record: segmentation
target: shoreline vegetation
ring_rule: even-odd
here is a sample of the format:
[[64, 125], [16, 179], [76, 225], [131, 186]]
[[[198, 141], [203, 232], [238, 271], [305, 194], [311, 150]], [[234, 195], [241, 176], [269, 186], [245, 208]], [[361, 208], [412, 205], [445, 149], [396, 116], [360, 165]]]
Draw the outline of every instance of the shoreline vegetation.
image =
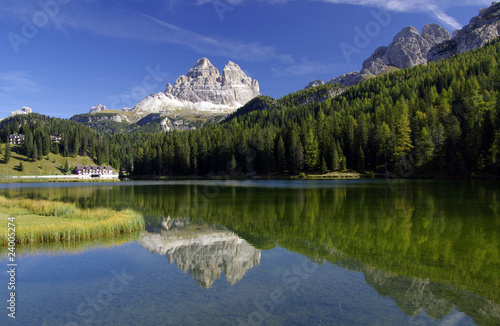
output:
[[[500, 41], [494, 41], [489, 45], [436, 62], [384, 74], [349, 87], [339, 94], [340, 85], [327, 84], [300, 90], [277, 99], [262, 95], [254, 98], [222, 121], [193, 130], [161, 132], [152, 132], [148, 129], [131, 133], [102, 133], [74, 121], [54, 118], [34, 113], [5, 118], [0, 125], [0, 149], [0, 175], [18, 175], [67, 174], [76, 166], [89, 164], [108, 165], [123, 174], [129, 174], [134, 178], [160, 179], [164, 177], [198, 175], [202, 177], [222, 171], [231, 176], [240, 174], [264, 178], [279, 178], [286, 173], [292, 174], [325, 172], [370, 171], [378, 176], [436, 179], [460, 178], [491, 179], [500, 177], [500, 95], [497, 82], [500, 78]], [[10, 145], [10, 135], [17, 134], [25, 136], [19, 145]], [[61, 135], [61, 141], [52, 142], [50, 135]]]
[[324, 174], [316, 173], [283, 174], [255, 175], [241, 175], [235, 176], [226, 174], [202, 175], [157, 176], [145, 175], [125, 175], [115, 179], [87, 179], [67, 178], [61, 179], [33, 176], [26, 178], [7, 178], [9, 177], [0, 178], [0, 184], [6, 184], [10, 183], [14, 184], [29, 183], [118, 183], [122, 181], [159, 181], [174, 180], [179, 181], [186, 180], [341, 180], [364, 179], [421, 179], [450, 180], [498, 180], [498, 177], [493, 175], [473, 176], [418, 176], [414, 177], [410, 176], [406, 177], [395, 174], [389, 174], [375, 173], [370, 171], [361, 173], [353, 171], [345, 172], [329, 172]]
[[[72, 241], [79, 241], [104, 237], [109, 237], [136, 232], [144, 228], [145, 223], [141, 214], [129, 209], [121, 211], [117, 211], [105, 208], [85, 209], [78, 209], [74, 203], [68, 203], [44, 200], [22, 199], [9, 199], [0, 195], [0, 216], [5, 222], [9, 218], [14, 217], [16, 244], [24, 244]], [[8, 229], [8, 223], [2, 223], [0, 238], [0, 247], [8, 245], [8, 234], [13, 231]]]
[[122, 179], [133, 180], [246, 180], [250, 179], [255, 180], [284, 180], [307, 179], [350, 179], [373, 178], [378, 176], [372, 173], [344, 172], [330, 172], [323, 174], [310, 173], [288, 174], [267, 174], [245, 175], [232, 175], [224, 173], [222, 174], [198, 175], [176, 176], [126, 176]]

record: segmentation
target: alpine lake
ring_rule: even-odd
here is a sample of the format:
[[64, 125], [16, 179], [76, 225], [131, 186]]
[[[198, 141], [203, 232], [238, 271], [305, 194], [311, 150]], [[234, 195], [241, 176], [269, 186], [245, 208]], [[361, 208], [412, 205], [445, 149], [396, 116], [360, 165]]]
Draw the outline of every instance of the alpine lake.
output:
[[[498, 181], [446, 180], [361, 179], [357, 180], [339, 180], [157, 181], [106, 183], [50, 183], [0, 184], [0, 194], [9, 198], [30, 198], [74, 202], [81, 208], [107, 207], [118, 210], [131, 208], [144, 215], [146, 230], [131, 235], [81, 242], [16, 246], [16, 319], [9, 318], [6, 300], [0, 319], [0, 325], [242, 325], [500, 325], [500, 185]], [[2, 248], [0, 283], [2, 298], [8, 299], [7, 248]]]

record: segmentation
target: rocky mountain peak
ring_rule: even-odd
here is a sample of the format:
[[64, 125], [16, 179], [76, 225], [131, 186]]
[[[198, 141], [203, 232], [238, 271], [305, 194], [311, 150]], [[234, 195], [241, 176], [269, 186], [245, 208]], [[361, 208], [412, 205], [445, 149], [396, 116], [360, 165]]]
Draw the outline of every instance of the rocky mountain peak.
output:
[[[421, 35], [415, 27], [411, 26], [406, 27], [396, 34], [391, 43], [387, 46], [379, 46], [370, 57], [363, 62], [361, 71], [353, 72], [339, 76], [328, 81], [327, 83], [335, 83], [347, 86], [351, 86], [360, 82], [368, 76], [375, 76], [384, 73], [391, 67], [402, 69], [421, 64], [426, 64], [428, 52], [432, 47], [445, 41], [451, 39], [450, 33], [439, 25], [431, 23], [424, 26]], [[313, 81], [310, 85], [314, 85]]]
[[322, 85], [325, 83], [321, 80], [319, 79], [317, 80], [312, 81], [304, 88], [306, 89]]
[[424, 26], [421, 35], [429, 44], [432, 47], [445, 41], [451, 39], [451, 37], [450, 33], [439, 25], [434, 23], [431, 23]]
[[187, 77], [195, 79], [200, 77], [205, 78], [215, 78], [219, 77], [219, 73], [218, 69], [214, 66], [212, 64], [206, 57], [199, 59], [195, 64], [188, 72], [185, 77]]
[[101, 104], [99, 104], [97, 105], [92, 107], [90, 111], [88, 112], [92, 114], [93, 113], [97, 113], [99, 112], [108, 110], [109, 109], [105, 106]]
[[230, 60], [225, 66], [223, 70], [221, 81], [223, 88], [227, 87], [231, 87], [246, 88], [246, 90], [241, 90], [235, 94], [236, 96], [236, 101], [244, 104], [256, 96], [260, 95], [258, 81], [252, 79], [244, 73], [240, 66]]
[[221, 75], [216, 67], [210, 62], [208, 58], [201, 58], [195, 64], [186, 74], [178, 77], [173, 85], [168, 83], [164, 92], [150, 95], [137, 104], [132, 110], [141, 114], [162, 113], [174, 113], [177, 115], [181, 112], [186, 110], [206, 114], [227, 114], [242, 106], [255, 97], [260, 95], [258, 82], [252, 79], [244, 73], [240, 66], [231, 61], [226, 64]]
[[453, 33], [453, 38], [436, 45], [431, 48], [427, 56], [428, 61], [435, 61], [449, 57], [453, 55], [462, 53], [477, 48], [481, 47], [500, 36], [500, 3], [493, 2], [491, 6], [485, 9], [479, 10], [479, 14], [471, 19], [469, 24], [465, 26], [461, 29]]
[[165, 91], [166, 97], [175, 100], [192, 104], [204, 102], [207, 107], [211, 102], [214, 106], [221, 105], [231, 108], [236, 108], [243, 105], [255, 97], [260, 95], [258, 82], [252, 79], [243, 72], [239, 65], [231, 61], [226, 64], [221, 75], [216, 67], [206, 58], [201, 58], [196, 63], [188, 72], [185, 76], [179, 76], [174, 84], [175, 85], [167, 84]]
[[[362, 70], [342, 75], [328, 81], [327, 83], [339, 83], [346, 86], [357, 84], [368, 76], [378, 75], [387, 71], [391, 67], [402, 69], [442, 59], [481, 47], [492, 41], [500, 36], [500, 2], [493, 2], [490, 7], [479, 10], [478, 15], [472, 18], [469, 24], [454, 32], [452, 37], [448, 31], [436, 24], [428, 24], [423, 27], [421, 35], [414, 27], [405, 27], [395, 36], [391, 44], [377, 48], [373, 54], [363, 62]], [[311, 82], [308, 87], [314, 86], [316, 82]]]
[[213, 67], [213, 66], [209, 60], [208, 58], [204, 57], [200, 59], [195, 63], [194, 67], [205, 68], [209, 67]]
[[399, 41], [403, 41], [409, 38], [413, 38], [418, 36], [420, 35], [417, 29], [416, 28], [412, 26], [410, 26], [403, 28], [393, 39], [393, 43], [395, 43]]
[[224, 71], [237, 70], [241, 70], [240, 66], [233, 62], [232, 61], [228, 61], [228, 62], [225, 66], [223, 70], [223, 72], [224, 74]]
[[417, 29], [411, 26], [403, 28], [394, 38], [392, 43], [387, 46], [382, 46], [376, 49], [374, 53], [368, 59], [363, 62], [363, 68], [360, 73], [362, 75], [377, 75], [383, 73], [391, 66], [402, 69], [421, 64], [426, 64], [428, 51], [435, 45], [451, 38], [449, 32], [437, 24], [426, 24], [422, 31], [422, 35], [420, 35]]
[[252, 84], [251, 83], [251, 78], [246, 75], [237, 64], [231, 61], [229, 61], [225, 66], [223, 70], [221, 82], [225, 85], [227, 86], [228, 85], [242, 83], [248, 85]]
[[478, 23], [484, 22], [484, 23], [496, 21], [500, 19], [500, 3], [498, 2], [492, 2], [492, 4], [489, 8], [480, 9], [479, 12], [478, 16], [474, 17], [470, 20], [470, 24], [475, 24], [473, 23], [480, 22]]

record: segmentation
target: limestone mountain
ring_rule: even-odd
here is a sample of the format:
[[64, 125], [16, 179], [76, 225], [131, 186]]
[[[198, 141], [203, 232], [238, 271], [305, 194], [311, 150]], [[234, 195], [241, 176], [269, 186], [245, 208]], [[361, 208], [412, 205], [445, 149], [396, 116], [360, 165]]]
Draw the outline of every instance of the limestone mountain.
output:
[[486, 8], [479, 11], [479, 15], [472, 18], [468, 25], [457, 31], [455, 31], [452, 39], [446, 41], [436, 45], [428, 52], [427, 61], [435, 61], [468, 51], [481, 47], [500, 36], [500, 3], [494, 2], [489, 8]]
[[414, 27], [408, 27], [404, 28], [394, 37], [393, 42], [386, 47], [380, 47], [376, 49], [372, 56], [363, 62], [363, 68], [360, 73], [363, 75], [377, 75], [384, 72], [391, 66], [401, 69], [412, 67], [416, 65], [427, 63], [427, 54], [430, 49], [437, 44], [450, 39], [451, 37], [448, 31], [436, 24], [428, 24], [424, 26], [421, 36]]
[[153, 132], [176, 130], [185, 130], [199, 128], [206, 124], [220, 121], [252, 99], [260, 95], [258, 81], [252, 79], [243, 72], [239, 65], [231, 61], [226, 64], [221, 75], [217, 68], [206, 58], [202, 58], [184, 75], [178, 77], [173, 85], [167, 83], [165, 91], [152, 94], [143, 99], [132, 108], [125, 108], [121, 110], [110, 110], [100, 104], [92, 108], [88, 114], [75, 115], [71, 119], [105, 133], [119, 133], [139, 130]]
[[242, 106], [255, 97], [260, 95], [258, 82], [247, 76], [236, 63], [229, 61], [225, 66], [221, 75], [216, 67], [215, 68], [207, 58], [203, 58], [198, 60], [194, 66], [188, 71], [186, 75], [179, 76], [173, 85], [167, 84], [165, 91], [156, 94], [152, 94], [138, 103], [131, 111], [154, 113], [170, 111], [186, 110], [194, 110], [203, 112], [207, 112], [229, 113]]
[[[397, 69], [403, 69], [449, 57], [455, 54], [462, 53], [480, 47], [500, 36], [500, 3], [493, 2], [490, 7], [479, 11], [479, 15], [471, 19], [469, 24], [460, 30], [455, 31], [452, 38], [448, 31], [436, 24], [428, 24], [424, 26], [421, 34], [413, 27], [405, 27], [397, 34], [389, 45], [377, 48], [371, 56], [363, 62], [361, 70], [336, 77], [326, 82], [348, 86], [352, 86], [368, 78]], [[320, 79], [307, 84], [306, 88], [323, 84]]]
[[437, 44], [452, 38], [448, 31], [436, 24], [428, 24], [424, 26], [421, 34], [413, 27], [405, 27], [394, 37], [392, 42], [387, 46], [382, 46], [376, 49], [372, 55], [362, 63], [362, 71], [353, 72], [339, 76], [328, 81], [328, 83], [340, 84], [346, 86], [351, 86], [360, 82], [366, 78], [371, 76], [375, 76], [389, 71], [394, 68], [401, 69], [412, 67], [416, 65], [427, 63], [427, 54], [430, 49]]
[[91, 108], [91, 110], [89, 112], [90, 114], [104, 111], [107, 111], [108, 109], [107, 107], [101, 104], [99, 104]]

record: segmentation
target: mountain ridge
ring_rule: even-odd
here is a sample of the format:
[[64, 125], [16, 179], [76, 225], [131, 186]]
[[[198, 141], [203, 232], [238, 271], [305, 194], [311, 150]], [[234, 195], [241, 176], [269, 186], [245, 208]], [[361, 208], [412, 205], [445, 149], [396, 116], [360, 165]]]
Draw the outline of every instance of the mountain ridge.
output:
[[221, 75], [217, 68], [204, 56], [197, 61], [187, 73], [178, 77], [173, 85], [169, 83], [166, 86], [165, 91], [151, 94], [140, 101], [132, 108], [125, 108], [121, 110], [110, 110], [100, 103], [92, 108], [89, 113], [76, 115], [70, 119], [106, 133], [127, 132], [145, 129], [152, 131], [187, 130], [198, 128], [206, 124], [219, 121], [260, 94], [258, 81], [251, 78], [244, 73], [240, 66], [231, 61], [226, 64]]
[[260, 94], [258, 81], [254, 80], [247, 76], [237, 64], [231, 61], [226, 64], [221, 75], [217, 68], [210, 62], [208, 58], [204, 57], [197, 61], [193, 67], [184, 75], [179, 76], [173, 85], [167, 83], [165, 91], [150, 95], [135, 105], [130, 111], [134, 111], [152, 113], [156, 113], [164, 111], [178, 111], [178, 108], [196, 110], [204, 112], [214, 112], [223, 113], [230, 112], [246, 103]]
[[[500, 3], [494, 1], [490, 7], [479, 10], [479, 14], [471, 19], [468, 25], [450, 35], [448, 31], [437, 24], [431, 23], [424, 26], [420, 35], [414, 26], [405, 27], [397, 34], [389, 45], [378, 47], [370, 57], [363, 61], [361, 70], [348, 73], [330, 79], [326, 83], [340, 84], [344, 86], [351, 86], [369, 78], [385, 73], [391, 69], [402, 69], [442, 59], [480, 47], [500, 36]], [[323, 80], [316, 80], [309, 83], [306, 88], [324, 84]]]

